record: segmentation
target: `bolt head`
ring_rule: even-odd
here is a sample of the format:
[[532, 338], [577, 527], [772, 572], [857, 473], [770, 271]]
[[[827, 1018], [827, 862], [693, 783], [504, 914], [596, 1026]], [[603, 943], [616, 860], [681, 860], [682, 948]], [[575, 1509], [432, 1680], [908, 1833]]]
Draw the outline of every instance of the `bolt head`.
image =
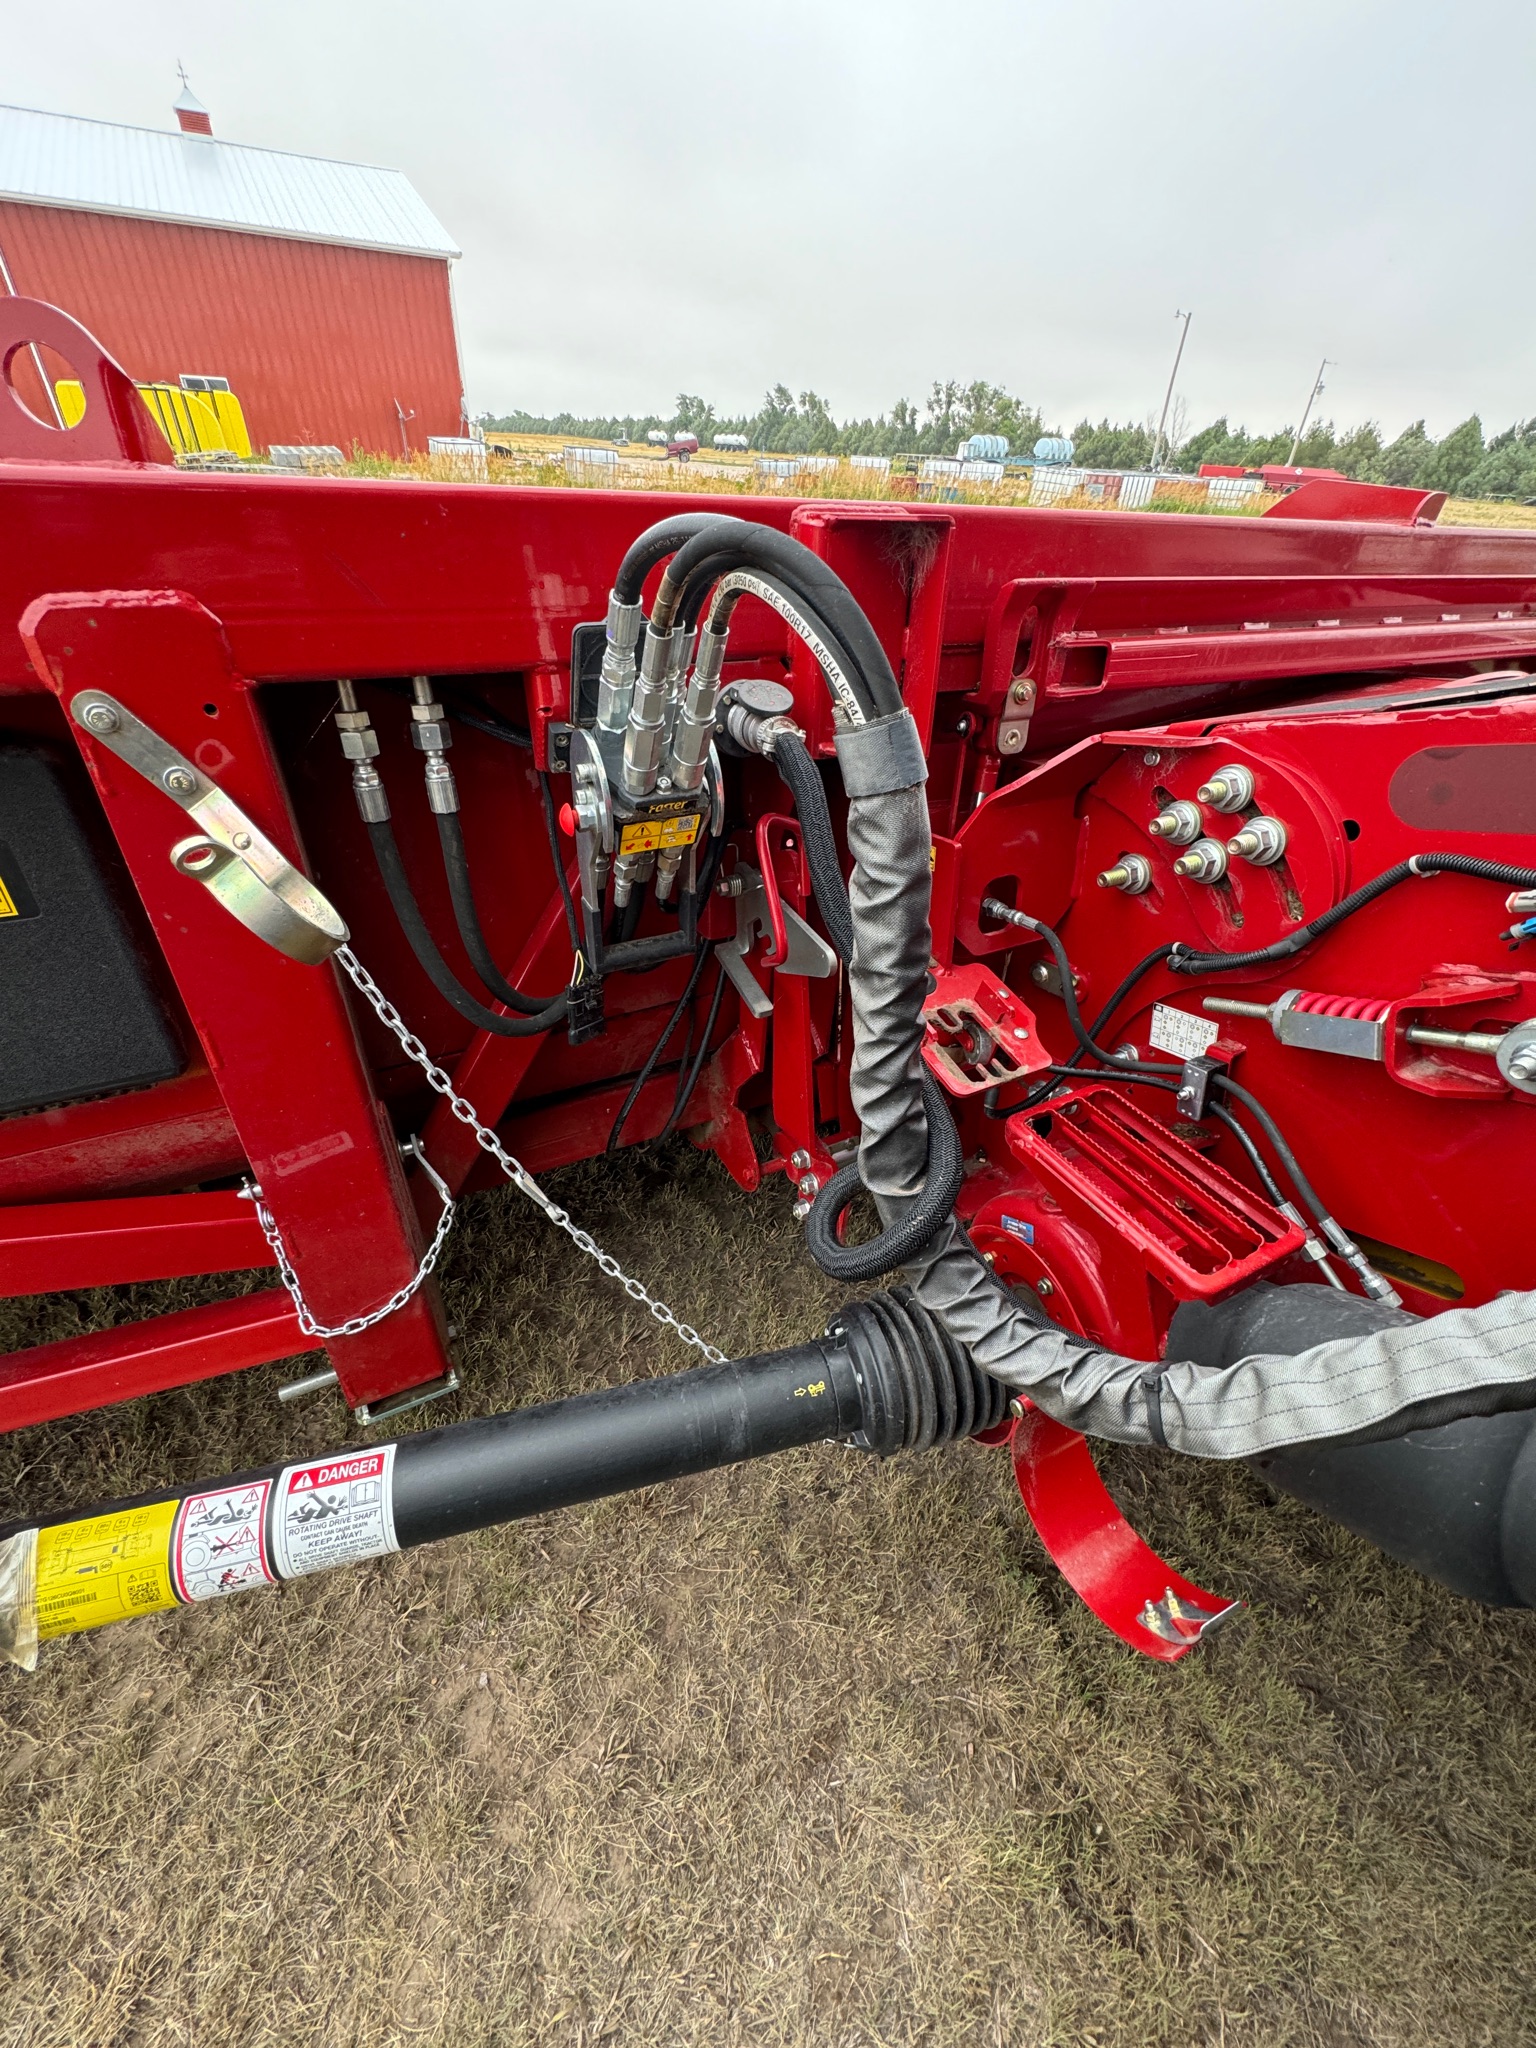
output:
[[813, 1173], [806, 1173], [797, 1181], [797, 1188], [801, 1197], [808, 1200], [813, 1199], [820, 1191], [820, 1181]]
[[110, 704], [98, 702], [86, 707], [83, 713], [83, 721], [92, 732], [104, 734], [118, 730], [122, 721], [118, 713]]
[[1047, 1298], [1054, 1293], [1054, 1285], [1048, 1278], [1042, 1277], [1036, 1284], [1036, 1293], [1043, 1298]]
[[798, 1172], [802, 1172], [810, 1167], [812, 1162], [810, 1153], [803, 1149], [797, 1149], [791, 1154], [790, 1165]]
[[812, 1204], [805, 1200], [799, 1200], [793, 1205], [792, 1214], [795, 1221], [803, 1223], [809, 1216]]
[[1510, 1061], [1508, 1070], [1511, 1078], [1518, 1081], [1528, 1081], [1536, 1078], [1536, 1044], [1516, 1054]]
[[1001, 728], [998, 737], [999, 750], [1003, 753], [1010, 754], [1022, 750], [1026, 736], [1022, 728], [1015, 726]]
[[232, 844], [237, 850], [242, 851], [248, 850], [252, 843], [252, 838], [250, 833], [241, 830], [232, 835]]
[[162, 778], [163, 785], [170, 792], [177, 795], [189, 795], [195, 792], [197, 787], [196, 777], [187, 769], [177, 766], [172, 766], [164, 771]]
[[1160, 763], [1161, 757], [1159, 750], [1146, 750], [1143, 756], [1144, 765], [1155, 766]]

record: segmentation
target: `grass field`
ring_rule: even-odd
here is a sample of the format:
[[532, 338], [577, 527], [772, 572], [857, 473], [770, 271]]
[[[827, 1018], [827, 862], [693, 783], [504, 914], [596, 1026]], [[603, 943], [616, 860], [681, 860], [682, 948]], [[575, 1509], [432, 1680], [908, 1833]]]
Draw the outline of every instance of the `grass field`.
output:
[[[1116, 1451], [1105, 1471], [1136, 1523], [1181, 1566], [1252, 1603], [1248, 1618], [1173, 1670], [1143, 1662], [1102, 1632], [1062, 1586], [1024, 1522], [1003, 1457], [968, 1446], [883, 1467], [829, 1446], [250, 1596], [45, 1646], [38, 1674], [2, 1673], [4, 2048], [524, 2048], [733, 2048], [738, 2044], [1319, 2048], [1517, 2048], [1536, 2037], [1536, 1619], [1462, 1605], [1238, 1472]], [[551, 1177], [580, 1220], [733, 1353], [813, 1334], [833, 1304], [777, 1194], [741, 1196], [713, 1166], [679, 1146]], [[456, 1415], [681, 1366], [689, 1361], [509, 1191], [471, 1204], [443, 1276], [468, 1375]], [[336, 1403], [279, 1409], [275, 1367], [0, 1440], [8, 1515], [329, 1448], [347, 1434]], [[197, 1292], [190, 1283], [0, 1305], [0, 1349], [131, 1316]]]

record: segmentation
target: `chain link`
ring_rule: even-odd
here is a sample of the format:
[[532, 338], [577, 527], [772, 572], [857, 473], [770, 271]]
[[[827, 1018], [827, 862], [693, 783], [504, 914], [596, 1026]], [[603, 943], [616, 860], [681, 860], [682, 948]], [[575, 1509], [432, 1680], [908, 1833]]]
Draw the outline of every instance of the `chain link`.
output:
[[[455, 1118], [470, 1130], [480, 1148], [493, 1158], [509, 1180], [561, 1231], [634, 1301], [644, 1306], [655, 1320], [713, 1363], [725, 1363], [726, 1356], [633, 1278], [553, 1201], [518, 1159], [504, 1148], [492, 1129], [481, 1122], [472, 1104], [455, 1090], [449, 1075], [433, 1061], [424, 1043], [411, 1031], [348, 945], [333, 956], [411, 1061], [420, 1068], [431, 1088], [445, 1100]], [[432, 1268], [452, 1220], [453, 1206], [440, 1180], [433, 1174], [447, 1205], [435, 1239], [415, 1279], [385, 1307], [331, 1332], [306, 1324], [309, 1335], [353, 1334], [392, 1312], [415, 1292]], [[279, 1262], [279, 1271], [303, 1318], [308, 1315], [274, 1225], [270, 1230], [257, 1190], [253, 1192], [259, 1222]]]
[[260, 1186], [246, 1179], [238, 1193], [252, 1202], [259, 1227], [276, 1260], [280, 1278], [294, 1302], [301, 1330], [308, 1337], [324, 1339], [357, 1335], [379, 1323], [408, 1303], [434, 1270], [454, 1222], [457, 1208], [444, 1181], [428, 1162], [414, 1138], [409, 1146], [437, 1189], [442, 1205], [434, 1236], [412, 1279], [379, 1308], [334, 1326], [320, 1324], [307, 1303], [275, 1219], [265, 1205]]

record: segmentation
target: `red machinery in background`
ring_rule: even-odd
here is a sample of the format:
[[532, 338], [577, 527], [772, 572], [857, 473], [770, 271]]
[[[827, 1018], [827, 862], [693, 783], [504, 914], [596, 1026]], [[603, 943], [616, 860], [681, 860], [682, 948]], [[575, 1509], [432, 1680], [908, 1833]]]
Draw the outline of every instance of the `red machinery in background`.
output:
[[[0, 615], [0, 891], [0, 1289], [11, 1295], [269, 1267], [269, 1286], [0, 1359], [0, 1427], [15, 1428], [322, 1347], [345, 1403], [365, 1424], [457, 1385], [426, 1249], [447, 1202], [498, 1177], [494, 1140], [530, 1175], [682, 1127], [744, 1186], [809, 1209], [857, 1138], [848, 1003], [793, 806], [769, 760], [721, 741], [697, 792], [609, 821], [616, 887], [582, 868], [610, 581], [640, 529], [718, 498], [183, 472], [156, 460], [115, 366], [62, 315], [10, 301], [0, 355], [36, 339], [70, 351], [88, 406], [73, 434], [47, 429], [0, 391]], [[1424, 494], [1320, 482], [1253, 519], [771, 499], [727, 507], [800, 542], [851, 590], [893, 670], [928, 757], [934, 973], [924, 1057], [955, 1112], [967, 1166], [958, 1210], [997, 1275], [1103, 1345], [1155, 1360], [1179, 1303], [1220, 1301], [1259, 1278], [1321, 1278], [1327, 1248], [1206, 1094], [1218, 1073], [1263, 1099], [1346, 1237], [1419, 1315], [1536, 1285], [1527, 1160], [1536, 1087], [1536, 957], [1519, 950], [1528, 904], [1474, 872], [1421, 872], [1328, 927], [1334, 909], [1391, 868], [1434, 853], [1526, 868], [1536, 828], [1536, 534], [1436, 528]], [[1156, 1656], [1182, 1655], [1213, 1610], [1124, 1530], [1075, 1434], [1022, 1403], [990, 1435], [1012, 1438], [1026, 1500], [1071, 1578], [1126, 1638]], [[430, 940], [459, 985], [475, 973], [435, 836], [449, 742], [460, 832], [488, 952], [512, 987], [564, 1005], [556, 1022], [513, 1035], [475, 1026], [423, 969], [369, 842], [367, 801], [384, 802]], [[833, 697], [767, 589], [742, 593], [724, 652], [724, 701], [792, 722], [815, 760], [834, 753]], [[1188, 971], [1191, 959], [1258, 951], [1325, 920], [1292, 963]], [[699, 901], [670, 902], [659, 880], [674, 853], [694, 882], [716, 847]], [[1069, 996], [1127, 1077], [1083, 1061]], [[1130, 1063], [1163, 1059], [1177, 1077], [1139, 1090]], [[329, 959], [344, 921], [351, 981]]]

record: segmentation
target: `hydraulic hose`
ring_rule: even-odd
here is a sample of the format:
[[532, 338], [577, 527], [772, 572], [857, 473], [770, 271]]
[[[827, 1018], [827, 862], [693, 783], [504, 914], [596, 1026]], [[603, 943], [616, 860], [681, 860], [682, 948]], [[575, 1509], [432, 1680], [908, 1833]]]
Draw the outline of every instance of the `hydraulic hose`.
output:
[[515, 1011], [528, 1015], [541, 1014], [555, 998], [530, 997], [507, 982], [496, 965], [486, 941], [473, 891], [460, 816], [455, 813], [434, 813], [456, 925], [462, 942], [477, 975], [493, 997]]
[[636, 1076], [612, 1124], [605, 1146], [605, 1153], [610, 1156], [618, 1151], [623, 1129], [676, 1027], [694, 996], [709, 956], [708, 948], [700, 947], [695, 953], [689, 977], [657, 1040]]
[[963, 1150], [944, 1092], [925, 1067], [918, 1083], [928, 1131], [927, 1166], [923, 1186], [915, 1202], [898, 1221], [890, 1223], [872, 1240], [854, 1247], [840, 1243], [838, 1234], [843, 1216], [863, 1185], [859, 1162], [851, 1162], [833, 1175], [816, 1196], [806, 1222], [807, 1247], [820, 1267], [832, 1278], [849, 1282], [873, 1279], [903, 1266], [932, 1239], [950, 1217], [963, 1181]]
[[670, 630], [683, 592], [695, 567], [710, 556], [735, 554], [734, 565], [759, 571], [781, 580], [825, 620], [854, 662], [869, 718], [898, 715], [903, 707], [900, 688], [877, 636], [844, 582], [822, 559], [788, 536], [748, 521], [719, 521], [680, 548], [665, 574], [653, 616], [653, 630]]
[[854, 941], [852, 914], [822, 777], [803, 740], [795, 733], [783, 733], [774, 746], [773, 760], [793, 797], [809, 864], [814, 895], [832, 946], [845, 965], [853, 959]]
[[687, 542], [716, 525], [737, 525], [742, 523], [721, 515], [709, 513], [689, 513], [666, 518], [647, 529], [630, 545], [614, 578], [613, 593], [620, 603], [628, 605], [640, 602], [645, 579], [655, 567]]
[[465, 989], [446, 964], [425, 922], [407, 876], [391, 824], [387, 819], [366, 821], [366, 827], [389, 900], [418, 964], [441, 996], [466, 1020], [498, 1037], [528, 1036], [546, 1032], [565, 1020], [568, 1009], [568, 994], [563, 991], [536, 1014], [508, 1017], [486, 1007]]
[[1267, 947], [1237, 953], [1197, 952], [1176, 944], [1167, 961], [1170, 971], [1188, 975], [1244, 969], [1287, 959], [1383, 894], [1409, 878], [1423, 879], [1438, 873], [1455, 873], [1502, 884], [1513, 889], [1536, 889], [1536, 870], [1459, 854], [1430, 852], [1416, 855], [1389, 868], [1342, 899], [1339, 903]]
[[680, 1124], [690, 1102], [709, 1052], [711, 1038], [717, 1022], [728, 979], [722, 966], [718, 972], [700, 1043], [691, 1063], [679, 1076], [679, 1085], [672, 1109], [659, 1135], [660, 1140], [670, 1137]]

